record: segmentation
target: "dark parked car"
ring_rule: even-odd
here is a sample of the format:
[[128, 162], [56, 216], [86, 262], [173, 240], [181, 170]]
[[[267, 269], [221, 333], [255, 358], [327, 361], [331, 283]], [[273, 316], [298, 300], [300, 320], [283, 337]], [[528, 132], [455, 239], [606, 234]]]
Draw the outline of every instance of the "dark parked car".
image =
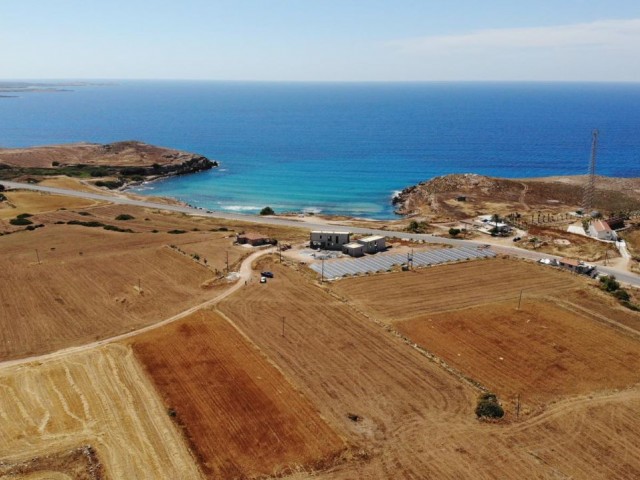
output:
[[261, 276], [269, 278], [274, 278], [274, 274], [273, 273], [269, 271], [264, 271], [266, 272], [261, 272]]

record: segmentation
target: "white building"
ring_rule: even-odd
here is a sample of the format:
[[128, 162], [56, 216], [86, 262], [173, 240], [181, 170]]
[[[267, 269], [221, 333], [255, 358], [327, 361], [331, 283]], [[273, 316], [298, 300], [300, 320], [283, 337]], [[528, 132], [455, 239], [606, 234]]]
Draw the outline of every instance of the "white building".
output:
[[360, 257], [364, 255], [364, 247], [361, 243], [355, 242], [350, 243], [346, 244], [342, 247], [342, 252], [352, 257]]
[[365, 253], [376, 253], [380, 251], [384, 251], [386, 248], [385, 241], [385, 237], [381, 236], [367, 236], [356, 241], [362, 245], [363, 245]]
[[350, 233], [343, 231], [312, 231], [310, 235], [310, 244], [311, 248], [317, 248], [325, 250], [342, 250], [343, 245], [349, 244], [350, 238]]
[[603, 240], [615, 241], [617, 238], [616, 234], [604, 220], [596, 219], [591, 222], [589, 226], [589, 235], [598, 239]]

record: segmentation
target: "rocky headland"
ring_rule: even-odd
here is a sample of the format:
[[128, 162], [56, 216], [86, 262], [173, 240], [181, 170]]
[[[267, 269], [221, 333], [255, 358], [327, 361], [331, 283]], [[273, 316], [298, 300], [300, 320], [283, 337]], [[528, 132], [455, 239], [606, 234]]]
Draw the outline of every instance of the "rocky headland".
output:
[[61, 175], [86, 179], [99, 186], [110, 188], [122, 187], [132, 183], [151, 180], [164, 177], [205, 171], [218, 166], [218, 162], [210, 160], [202, 155], [151, 145], [136, 141], [124, 141], [106, 144], [82, 143], [10, 149], [0, 149], [0, 178], [21, 181], [37, 181], [46, 177]]

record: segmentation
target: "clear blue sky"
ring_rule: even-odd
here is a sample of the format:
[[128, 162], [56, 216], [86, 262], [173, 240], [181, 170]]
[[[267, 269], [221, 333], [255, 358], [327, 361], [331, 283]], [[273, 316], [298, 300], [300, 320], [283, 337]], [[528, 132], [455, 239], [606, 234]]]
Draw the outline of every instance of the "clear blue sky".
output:
[[359, 81], [506, 80], [531, 80], [640, 81], [640, 0], [535, 0], [526, 2], [517, 0], [353, 0], [244, 0], [224, 1], [185, 0], [181, 1], [105, 0], [23, 0], [2, 2], [0, 13], [0, 79], [167, 79]]

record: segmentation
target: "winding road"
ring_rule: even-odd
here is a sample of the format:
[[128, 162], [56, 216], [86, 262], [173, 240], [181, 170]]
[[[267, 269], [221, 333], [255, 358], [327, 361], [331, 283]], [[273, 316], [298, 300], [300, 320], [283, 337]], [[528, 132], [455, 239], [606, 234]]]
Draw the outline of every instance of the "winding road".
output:
[[[431, 243], [476, 247], [488, 243], [468, 240], [455, 239], [435, 236], [430, 234], [418, 234], [406, 232], [358, 227], [336, 223], [329, 225], [325, 223], [302, 222], [287, 218], [221, 212], [217, 211], [213, 212], [193, 207], [160, 203], [156, 202], [132, 199], [123, 195], [119, 196], [80, 191], [0, 180], [1, 184], [7, 188], [22, 189], [95, 200], [118, 204], [129, 205], [182, 213], [190, 215], [260, 224], [268, 224], [312, 230], [324, 230], [335, 227], [348, 229], [351, 233], [380, 235], [389, 237], [404, 238], [416, 241], [425, 241]], [[547, 258], [559, 260], [561, 257], [531, 251], [512, 246], [494, 246], [494, 250], [500, 253], [536, 260], [543, 258]], [[597, 266], [599, 271], [616, 277], [619, 281], [640, 288], [640, 276], [623, 270], [601, 266]]]
[[251, 279], [252, 270], [251, 266], [254, 261], [261, 256], [275, 251], [274, 247], [256, 251], [244, 259], [239, 270], [239, 278], [237, 282], [214, 298], [194, 306], [179, 313], [163, 320], [128, 332], [81, 345], [71, 347], [59, 350], [49, 353], [0, 362], [0, 367], [7, 367], [29, 363], [35, 361], [44, 361], [84, 351], [111, 343], [121, 341], [132, 337], [161, 327], [181, 319], [199, 310], [216, 304], [246, 285], [244, 284]]

